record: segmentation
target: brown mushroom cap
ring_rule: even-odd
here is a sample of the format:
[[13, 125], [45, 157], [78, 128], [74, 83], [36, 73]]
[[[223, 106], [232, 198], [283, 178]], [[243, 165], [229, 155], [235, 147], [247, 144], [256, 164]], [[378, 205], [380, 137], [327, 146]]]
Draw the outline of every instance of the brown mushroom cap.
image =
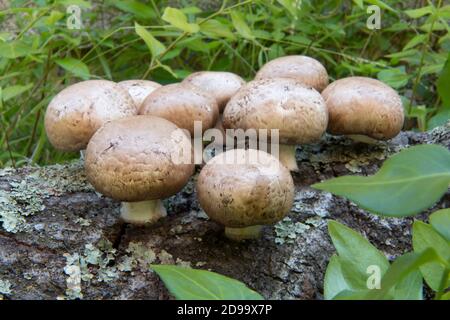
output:
[[341, 134], [345, 135], [356, 134], [364, 135], [380, 140], [393, 138], [401, 131], [404, 121], [404, 111], [401, 99], [395, 90], [382, 82], [374, 79], [363, 77], [350, 77], [338, 80], [329, 85], [322, 93], [329, 111], [329, 116], [328, 131], [333, 134]]
[[157, 88], [162, 86], [158, 83], [147, 80], [128, 80], [124, 81], [118, 82], [118, 84], [127, 90], [134, 102], [137, 108], [139, 109], [142, 103], [149, 94], [153, 92]]
[[[272, 224], [282, 219], [289, 211], [293, 204], [294, 192], [294, 183], [289, 171], [273, 156], [265, 152], [252, 149], [234, 149], [220, 154], [209, 161], [203, 168], [198, 177], [197, 184], [197, 194], [201, 206], [211, 219], [231, 228], [241, 228], [255, 225]], [[238, 161], [227, 161], [234, 158]]]
[[88, 179], [95, 189], [107, 196], [118, 200], [130, 202], [160, 199], [170, 196], [182, 189], [194, 171], [194, 164], [178, 164], [173, 162], [173, 155], [182, 148], [191, 147], [187, 135], [185, 140], [174, 139], [174, 132], [182, 132], [176, 125], [162, 118], [151, 116], [135, 116], [110, 122], [106, 124], [96, 132], [89, 143], [86, 151], [85, 166]]
[[280, 143], [289, 144], [297, 144], [310, 143], [318, 140], [326, 130], [328, 118], [328, 114], [325, 103], [320, 93], [310, 87], [305, 86], [295, 79], [283, 78], [272, 78], [248, 82], [231, 99], [224, 110], [223, 121], [225, 128], [242, 129], [279, 129]]
[[138, 111], [127, 91], [117, 84], [111, 81], [103, 80], [89, 80], [74, 84], [64, 89], [55, 96], [51, 101], [47, 109], [45, 117], [45, 127], [47, 135], [52, 145], [57, 149], [65, 151], [77, 151], [85, 149], [92, 135], [105, 123], [109, 121], [125, 117], [136, 115]]
[[278, 58], [270, 61], [263, 66], [256, 74], [255, 79], [256, 80], [267, 78], [276, 78], [278, 77], [291, 78], [295, 79], [308, 86], [310, 86], [320, 92], [328, 85], [328, 75], [326, 69], [320, 62], [313, 58], [307, 56], [297, 55], [292, 55]]
[[219, 107], [219, 111], [222, 112], [226, 104], [229, 100], [240, 88], [245, 82], [241, 77], [233, 73], [229, 72], [207, 71], [193, 73], [183, 80], [183, 83], [188, 83], [197, 87], [210, 94], [215, 97]]
[[214, 127], [219, 114], [217, 103], [215, 99], [210, 95], [197, 87], [187, 84], [176, 83], [160, 87], [151, 93], [144, 101], [138, 114], [146, 115], [147, 114], [164, 118], [176, 124], [179, 128], [186, 129], [194, 136], [194, 121], [202, 121], [203, 130]]

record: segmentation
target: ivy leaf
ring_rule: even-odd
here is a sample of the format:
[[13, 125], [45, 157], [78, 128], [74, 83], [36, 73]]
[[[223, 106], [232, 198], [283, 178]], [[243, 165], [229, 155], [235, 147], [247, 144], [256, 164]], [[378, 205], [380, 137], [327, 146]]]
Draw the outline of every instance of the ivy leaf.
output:
[[434, 213], [430, 215], [429, 219], [430, 223], [435, 230], [443, 237], [448, 241], [450, 242], [450, 209], [443, 209], [441, 210], [435, 211]]
[[150, 51], [153, 57], [157, 57], [163, 52], [166, 50], [166, 47], [159, 41], [148, 31], [143, 27], [136, 22], [135, 23], [135, 32], [143, 39]]
[[254, 35], [252, 34], [251, 30], [240, 13], [237, 11], [232, 11], [231, 14], [232, 23], [236, 30], [243, 38], [251, 40], [254, 39]]
[[412, 273], [416, 272], [419, 267], [438, 258], [436, 254], [433, 249], [428, 249], [420, 253], [407, 253], [397, 258], [383, 277], [381, 281], [381, 288], [377, 290], [370, 290], [365, 298], [369, 300], [379, 300], [388, 297], [390, 291], [397, 285], [406, 277]]
[[400, 281], [397, 284], [393, 290], [392, 295], [395, 300], [423, 300], [423, 279], [421, 274], [419, 270], [417, 270], [412, 272], [407, 275]]
[[397, 217], [417, 214], [437, 202], [448, 189], [450, 181], [450, 152], [444, 147], [437, 145], [420, 145], [406, 149], [386, 160], [379, 171], [374, 175], [368, 177], [354, 176], [339, 177], [315, 184], [312, 187], [346, 197], [363, 208], [377, 214]]
[[342, 292], [351, 292], [351, 286], [347, 282], [342, 274], [341, 266], [339, 258], [337, 255], [333, 255], [330, 259], [326, 271], [324, 279], [324, 297], [327, 301], [332, 299]]
[[[429, 225], [420, 221], [415, 221], [413, 225], [413, 244], [414, 252], [419, 253], [426, 251], [428, 249], [432, 248], [443, 261], [450, 261], [450, 243], [442, 237]], [[428, 285], [435, 291], [441, 291], [441, 280], [446, 273], [446, 268], [450, 268], [449, 267], [447, 262], [447, 266], [440, 262], [433, 262], [422, 266], [421, 271], [424, 278]], [[449, 278], [445, 284], [445, 288], [450, 285]]]
[[151, 265], [152, 269], [159, 275], [172, 295], [177, 299], [182, 300], [263, 300], [262, 296], [250, 289], [244, 284], [238, 281], [210, 271], [194, 269], [171, 265]]
[[351, 289], [355, 291], [367, 289], [367, 280], [370, 275], [367, 270], [371, 266], [377, 266], [380, 271], [380, 277], [384, 274], [389, 267], [389, 263], [386, 257], [379, 251], [367, 240], [358, 233], [351, 229], [335, 221], [330, 220], [328, 223], [328, 228], [330, 236], [338, 254], [342, 274], [345, 280], [349, 285]]
[[90, 74], [88, 66], [84, 63], [81, 60], [69, 57], [68, 57], [60, 59], [56, 59], [55, 62], [60, 66], [67, 71], [84, 80], [86, 80], [90, 78]]
[[171, 24], [171, 25], [188, 33], [195, 33], [199, 31], [200, 29], [199, 25], [194, 23], [188, 23], [188, 21], [186, 15], [181, 11], [177, 9], [169, 7], [167, 7], [164, 12], [162, 18], [165, 21]]

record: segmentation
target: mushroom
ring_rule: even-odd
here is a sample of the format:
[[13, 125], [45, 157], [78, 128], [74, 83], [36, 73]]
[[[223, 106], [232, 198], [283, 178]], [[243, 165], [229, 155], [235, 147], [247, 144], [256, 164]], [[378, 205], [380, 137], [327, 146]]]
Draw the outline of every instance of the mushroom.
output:
[[[190, 161], [191, 145], [190, 141], [186, 134], [174, 124], [160, 117], [149, 116], [136, 116], [108, 122], [94, 134], [88, 145], [86, 152], [85, 167], [88, 180], [96, 190], [106, 196], [122, 201], [121, 218], [126, 222], [136, 224], [143, 224], [152, 223], [162, 217], [166, 216], [166, 211], [160, 199], [166, 198], [180, 191], [187, 183], [194, 170], [194, 164]], [[186, 158], [178, 158], [180, 151], [189, 153], [188, 161], [179, 161]]]
[[222, 121], [222, 113], [227, 103], [234, 94], [245, 84], [245, 80], [235, 74], [230, 72], [210, 71], [202, 71], [193, 73], [184, 79], [182, 83], [187, 83], [193, 85], [210, 94], [215, 98], [218, 104], [220, 114], [214, 128], [217, 129], [225, 136], [225, 132]]
[[193, 73], [184, 79], [182, 83], [189, 83], [212, 95], [216, 100], [218, 104], [220, 114], [222, 112], [230, 98], [246, 83], [241, 77], [233, 73], [229, 72], [207, 71]]
[[152, 81], [146, 80], [126, 80], [117, 83], [127, 90], [134, 102], [138, 109], [138, 111], [146, 97], [151, 93], [157, 88], [162, 86], [160, 84]]
[[51, 144], [57, 149], [64, 151], [79, 151], [84, 150], [93, 134], [105, 123], [109, 121], [130, 116], [137, 115], [137, 109], [127, 91], [117, 84], [111, 81], [103, 80], [89, 80], [74, 84], [64, 89], [53, 98], [48, 106], [45, 116], [45, 126], [46, 132]]
[[307, 56], [296, 55], [281, 57], [270, 61], [263, 66], [257, 73], [254, 80], [258, 80], [268, 78], [279, 78], [277, 77], [291, 78], [295, 79], [308, 86], [311, 86], [315, 89], [320, 92], [328, 85], [328, 75], [326, 69], [320, 62], [313, 58]]
[[364, 77], [349, 77], [332, 82], [322, 93], [329, 112], [328, 132], [338, 135], [349, 135], [359, 140], [368, 140], [359, 138], [360, 135], [379, 140], [386, 140], [394, 137], [401, 131], [404, 121], [404, 111], [401, 99], [395, 90], [378, 80]]
[[294, 192], [294, 183], [289, 171], [273, 156], [263, 151], [252, 149], [233, 149], [220, 154], [211, 159], [203, 168], [199, 174], [196, 187], [199, 203], [208, 216], [213, 220], [225, 226], [225, 236], [233, 240], [240, 240], [258, 238], [261, 232], [262, 225], [272, 224], [282, 219], [290, 210], [293, 204]]
[[[252, 81], [243, 86], [231, 99], [225, 108], [223, 119], [225, 128], [241, 129], [279, 129], [279, 153], [280, 160], [290, 171], [297, 171], [298, 169], [295, 157], [295, 144], [305, 144], [314, 142], [320, 139], [327, 127], [328, 115], [325, 103], [321, 95], [315, 89], [305, 86], [295, 79], [283, 78], [271, 78]], [[268, 135], [270, 139], [270, 130]]]
[[192, 137], [194, 134], [194, 121], [201, 121], [203, 130], [211, 128], [215, 125], [219, 112], [217, 103], [213, 96], [194, 86], [188, 84], [176, 83], [159, 87], [149, 95], [144, 101], [140, 109], [139, 114], [144, 115], [152, 115], [164, 118], [176, 124], [179, 128], [188, 130]]

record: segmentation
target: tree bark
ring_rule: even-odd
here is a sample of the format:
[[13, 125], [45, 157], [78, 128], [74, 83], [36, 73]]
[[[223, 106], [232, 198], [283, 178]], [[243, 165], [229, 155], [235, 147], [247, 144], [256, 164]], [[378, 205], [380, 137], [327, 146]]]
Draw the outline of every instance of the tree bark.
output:
[[[329, 258], [334, 252], [326, 227], [327, 219], [334, 219], [356, 230], [364, 235], [391, 259], [411, 249], [411, 218], [397, 219], [380, 217], [367, 213], [345, 199], [311, 189], [310, 185], [321, 180], [348, 174], [374, 174], [387, 157], [411, 145], [426, 143], [438, 143], [450, 149], [450, 128], [446, 126], [427, 133], [402, 132], [396, 139], [374, 145], [356, 143], [343, 137], [326, 136], [320, 144], [298, 147], [297, 156], [300, 171], [293, 174], [296, 187], [295, 203], [288, 218], [274, 226], [265, 227], [261, 239], [239, 243], [232, 242], [223, 237], [223, 228], [208, 219], [199, 207], [195, 193], [195, 175], [183, 191], [167, 200], [168, 216], [152, 227], [136, 227], [119, 221], [119, 203], [96, 194], [87, 182], [80, 162], [44, 167], [27, 167], [16, 170], [4, 169], [0, 171], [0, 241], [0, 294], [5, 299], [43, 299], [70, 298], [99, 299], [167, 299], [171, 297], [162, 283], [149, 267], [150, 263], [177, 264], [211, 270], [240, 280], [269, 299], [321, 299], [323, 291], [323, 278]], [[425, 220], [428, 212], [450, 206], [450, 195], [448, 192], [437, 205], [418, 217]]]

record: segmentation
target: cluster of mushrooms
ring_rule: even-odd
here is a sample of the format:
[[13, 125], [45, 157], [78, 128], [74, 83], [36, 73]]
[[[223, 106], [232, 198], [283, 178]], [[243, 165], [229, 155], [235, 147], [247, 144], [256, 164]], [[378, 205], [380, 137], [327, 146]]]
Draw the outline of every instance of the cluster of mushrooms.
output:
[[[87, 80], [67, 87], [54, 97], [47, 108], [45, 126], [49, 140], [57, 150], [83, 152], [87, 177], [96, 190], [104, 195], [121, 201], [121, 218], [126, 222], [139, 225], [153, 223], [166, 215], [166, 210], [161, 200], [176, 194], [185, 186], [195, 170], [194, 162], [174, 162], [172, 155], [180, 150], [190, 150], [192, 142], [188, 134], [180, 136], [179, 130], [192, 135], [194, 131], [194, 121], [201, 121], [203, 131], [209, 128], [236, 129], [279, 129], [279, 159], [264, 151], [250, 148], [231, 149], [218, 154], [202, 166], [196, 185], [198, 199], [202, 208], [211, 219], [225, 226], [225, 236], [234, 240], [257, 238], [263, 225], [272, 224], [280, 220], [290, 211], [294, 197], [294, 184], [290, 171], [298, 170], [294, 146], [316, 142], [327, 132], [337, 135], [361, 136], [379, 140], [391, 139], [401, 131], [404, 119], [402, 102], [396, 91], [380, 81], [364, 77], [348, 77], [329, 84], [327, 71], [321, 63], [310, 57], [297, 55], [278, 58], [265, 64], [256, 75], [255, 79], [247, 83], [238, 75], [228, 72], [205, 71], [193, 73], [180, 83], [164, 85], [145, 80], [131, 80], [116, 83], [104, 80]], [[226, 159], [236, 160], [230, 164]]]

